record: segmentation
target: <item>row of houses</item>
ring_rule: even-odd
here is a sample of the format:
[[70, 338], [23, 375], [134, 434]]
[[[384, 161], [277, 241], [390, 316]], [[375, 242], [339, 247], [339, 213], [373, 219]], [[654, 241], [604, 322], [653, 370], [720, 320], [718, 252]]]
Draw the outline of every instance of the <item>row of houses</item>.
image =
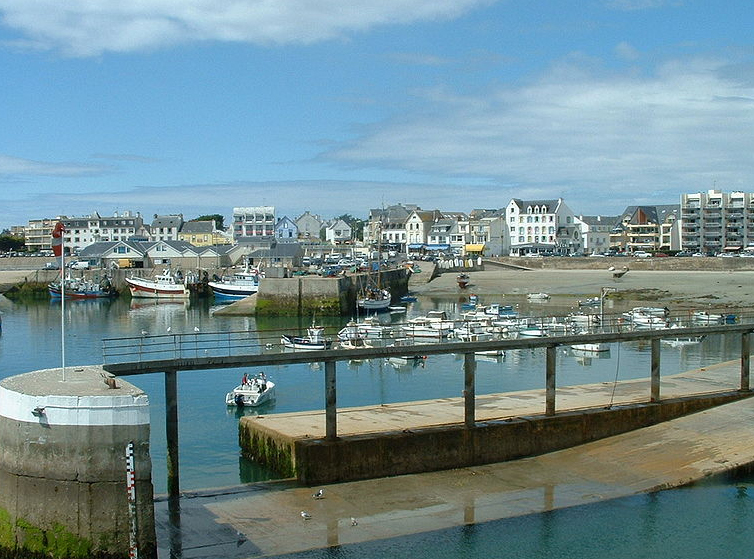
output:
[[140, 242], [181, 241], [196, 247], [211, 247], [243, 245], [260, 241], [268, 248], [273, 241], [278, 244], [324, 240], [330, 246], [362, 244], [408, 254], [429, 252], [494, 256], [523, 256], [533, 254], [573, 255], [616, 252], [685, 250], [708, 253], [740, 250], [754, 243], [754, 193], [712, 191], [682, 195], [680, 205], [628, 206], [620, 216], [578, 215], [561, 198], [529, 200], [514, 198], [502, 209], [475, 209], [470, 212], [427, 210], [411, 204], [397, 204], [370, 210], [363, 232], [363, 239], [356, 239], [351, 225], [342, 219], [324, 220], [308, 211], [296, 218], [277, 217], [274, 206], [235, 207], [228, 230], [220, 230], [214, 221], [184, 221], [183, 215], [156, 216], [147, 225], [140, 214], [129, 212], [103, 217], [96, 213], [86, 217], [31, 220], [23, 233], [30, 250], [49, 249], [53, 225], [60, 219], [66, 224], [65, 245], [75, 252], [101, 242]]
[[353, 235], [351, 227], [341, 219], [325, 220], [306, 212], [294, 220], [285, 216], [279, 219], [275, 218], [274, 207], [251, 207], [247, 208], [234, 208], [232, 225], [226, 230], [219, 228], [215, 220], [184, 220], [183, 215], [155, 215], [150, 223], [146, 223], [141, 214], [128, 211], [108, 216], [102, 216], [96, 212], [84, 217], [72, 217], [62, 216], [30, 220], [26, 226], [14, 228], [14, 234], [24, 238], [28, 250], [39, 251], [51, 249], [51, 232], [59, 220], [65, 224], [64, 244], [71, 253], [79, 253], [87, 247], [100, 242], [115, 242], [128, 240], [138, 242], [184, 241], [198, 247], [236, 244], [245, 240], [277, 240], [319, 239], [323, 232], [326, 242], [335, 245], [351, 242]]

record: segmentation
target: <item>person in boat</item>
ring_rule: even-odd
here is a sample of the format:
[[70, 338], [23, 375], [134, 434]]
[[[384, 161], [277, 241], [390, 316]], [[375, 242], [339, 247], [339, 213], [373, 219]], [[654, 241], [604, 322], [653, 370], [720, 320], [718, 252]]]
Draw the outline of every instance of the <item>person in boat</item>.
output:
[[263, 392], [266, 390], [267, 384], [266, 378], [264, 373], [262, 371], [259, 376], [260, 380], [260, 391]]
[[244, 373], [242, 380], [242, 386], [246, 386], [249, 382], [248, 381], [248, 377], [247, 373]]

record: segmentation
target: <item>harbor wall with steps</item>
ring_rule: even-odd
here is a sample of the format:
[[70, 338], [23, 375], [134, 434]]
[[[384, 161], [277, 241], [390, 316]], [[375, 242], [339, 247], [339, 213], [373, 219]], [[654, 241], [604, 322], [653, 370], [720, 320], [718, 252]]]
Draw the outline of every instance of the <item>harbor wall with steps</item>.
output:
[[156, 557], [156, 550], [151, 463], [149, 452], [149, 400], [144, 392], [123, 380], [110, 377], [98, 365], [60, 369], [49, 369], [6, 378], [0, 382], [0, 557], [105, 558], [129, 558], [130, 522], [126, 475], [126, 447], [129, 442], [134, 444], [137, 536], [140, 557]]
[[293, 438], [267, 428], [258, 418], [244, 417], [239, 423], [239, 442], [243, 454], [307, 485], [359, 480], [464, 467], [501, 462], [548, 453], [649, 426], [752, 396], [751, 392], [730, 391], [723, 393], [669, 399], [656, 403], [643, 403], [558, 413], [552, 416], [539, 415], [480, 422], [469, 430], [462, 423], [373, 433], [342, 436], [332, 441], [321, 438]]

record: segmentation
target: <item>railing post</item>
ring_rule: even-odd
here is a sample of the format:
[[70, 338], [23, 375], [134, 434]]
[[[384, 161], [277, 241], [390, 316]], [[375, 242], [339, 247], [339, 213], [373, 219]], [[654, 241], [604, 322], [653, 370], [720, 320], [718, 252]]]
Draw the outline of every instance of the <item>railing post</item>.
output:
[[650, 401], [654, 403], [660, 401], [660, 338], [653, 338], [651, 341], [651, 388]]
[[178, 497], [180, 489], [179, 458], [178, 437], [178, 408], [177, 385], [177, 370], [165, 371], [165, 395], [166, 417], [167, 462], [167, 470], [168, 494], [172, 497]]
[[555, 414], [556, 404], [555, 398], [556, 388], [556, 346], [546, 346], [546, 408], [545, 412], [547, 416], [551, 416]]
[[743, 332], [741, 336], [741, 368], [740, 391], [750, 391], [750, 332]]
[[337, 439], [337, 419], [336, 396], [336, 361], [325, 361], [325, 408], [326, 440], [333, 440]]
[[474, 353], [464, 353], [464, 422], [466, 428], [473, 428], [475, 424], [475, 379], [476, 363]]

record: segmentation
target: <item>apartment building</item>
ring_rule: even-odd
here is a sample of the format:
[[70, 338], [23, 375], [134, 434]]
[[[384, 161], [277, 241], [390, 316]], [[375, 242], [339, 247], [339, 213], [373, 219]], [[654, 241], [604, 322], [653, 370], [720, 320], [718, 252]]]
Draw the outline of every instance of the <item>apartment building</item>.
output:
[[719, 190], [709, 190], [705, 192], [695, 193], [681, 195], [680, 211], [681, 217], [681, 243], [684, 250], [709, 254], [723, 252], [737, 252], [754, 243], [754, 193], [737, 192], [725, 193]]
[[276, 223], [274, 206], [259, 206], [257, 207], [237, 207], [233, 208], [233, 216], [232, 218], [234, 239], [238, 240], [251, 238], [256, 239], [267, 237], [274, 237]]
[[674, 251], [680, 248], [679, 205], [659, 205], [657, 206], [630, 206], [619, 216], [610, 232], [610, 249], [622, 252], [647, 251], [651, 252], [660, 251]]

